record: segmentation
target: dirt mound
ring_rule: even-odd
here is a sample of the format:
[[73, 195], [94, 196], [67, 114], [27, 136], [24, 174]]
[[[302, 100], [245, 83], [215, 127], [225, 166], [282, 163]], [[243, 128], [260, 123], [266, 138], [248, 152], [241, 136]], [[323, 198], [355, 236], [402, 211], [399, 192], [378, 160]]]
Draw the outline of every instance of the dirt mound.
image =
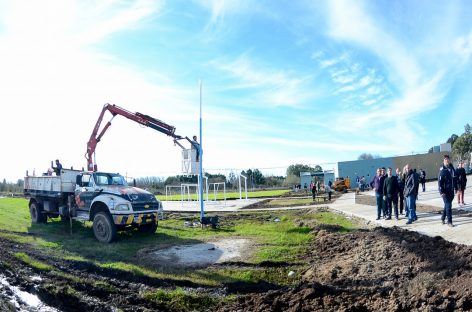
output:
[[267, 293], [242, 296], [233, 305], [221, 306], [218, 311], [407, 311], [413, 310], [424, 311], [459, 311], [472, 309], [472, 248], [448, 242], [439, 237], [430, 237], [396, 228], [377, 228], [373, 230], [360, 230], [347, 234], [331, 233], [320, 229], [306, 260], [312, 262], [310, 268], [303, 273], [299, 286], [269, 291]]

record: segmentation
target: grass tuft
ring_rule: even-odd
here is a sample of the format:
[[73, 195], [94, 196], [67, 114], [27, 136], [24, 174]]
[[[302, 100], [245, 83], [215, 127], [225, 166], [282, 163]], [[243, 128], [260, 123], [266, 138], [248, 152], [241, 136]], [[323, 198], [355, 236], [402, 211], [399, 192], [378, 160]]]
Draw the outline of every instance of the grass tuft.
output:
[[36, 269], [44, 271], [49, 271], [53, 269], [51, 266], [42, 262], [35, 260], [26, 254], [21, 252], [18, 252], [13, 255], [21, 261], [30, 266]]
[[154, 292], [149, 292], [142, 294], [145, 299], [154, 301], [157, 304], [162, 304], [168, 306], [170, 306], [172, 310], [179, 311], [196, 311], [211, 310], [211, 308], [217, 305], [219, 301], [217, 298], [204, 294], [194, 294], [186, 291], [181, 288], [177, 288], [174, 290], [169, 291], [161, 289]]

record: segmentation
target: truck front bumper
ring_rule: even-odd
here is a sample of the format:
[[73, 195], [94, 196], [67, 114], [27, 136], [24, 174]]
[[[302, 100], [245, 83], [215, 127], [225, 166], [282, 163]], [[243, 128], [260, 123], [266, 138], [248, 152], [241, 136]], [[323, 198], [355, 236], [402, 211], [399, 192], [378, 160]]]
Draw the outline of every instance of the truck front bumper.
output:
[[151, 213], [137, 213], [126, 215], [113, 215], [114, 223], [117, 225], [136, 225], [149, 223], [153, 223], [157, 222], [158, 218], [158, 212], [155, 212]]

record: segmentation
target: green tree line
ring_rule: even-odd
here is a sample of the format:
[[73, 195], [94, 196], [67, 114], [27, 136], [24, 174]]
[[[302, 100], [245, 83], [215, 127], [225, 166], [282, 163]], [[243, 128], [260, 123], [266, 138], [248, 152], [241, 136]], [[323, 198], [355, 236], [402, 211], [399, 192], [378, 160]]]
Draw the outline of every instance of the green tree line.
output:
[[1, 184], [0, 182], [0, 195], [5, 196], [13, 194], [17, 195], [23, 193], [24, 182], [22, 179], [18, 179], [16, 183], [8, 182], [4, 178]]
[[[452, 157], [457, 160], [470, 160], [470, 156], [472, 151], [472, 139], [471, 126], [467, 123], [464, 127], [464, 132], [459, 137], [457, 134], [453, 134], [448, 138], [447, 143], [450, 143], [452, 148]], [[430, 148], [429, 152], [431, 153], [433, 152], [433, 148]]]

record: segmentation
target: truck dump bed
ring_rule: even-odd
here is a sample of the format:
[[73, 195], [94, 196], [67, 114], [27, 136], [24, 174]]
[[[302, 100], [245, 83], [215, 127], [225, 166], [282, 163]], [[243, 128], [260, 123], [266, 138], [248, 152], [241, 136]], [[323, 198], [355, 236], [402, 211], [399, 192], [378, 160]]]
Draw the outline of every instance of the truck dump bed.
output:
[[75, 188], [76, 180], [77, 175], [82, 171], [74, 170], [63, 169], [61, 175], [62, 176], [29, 176], [25, 177], [24, 184], [24, 191], [26, 195], [31, 194], [39, 194], [55, 196], [61, 195], [64, 193], [73, 193]]

